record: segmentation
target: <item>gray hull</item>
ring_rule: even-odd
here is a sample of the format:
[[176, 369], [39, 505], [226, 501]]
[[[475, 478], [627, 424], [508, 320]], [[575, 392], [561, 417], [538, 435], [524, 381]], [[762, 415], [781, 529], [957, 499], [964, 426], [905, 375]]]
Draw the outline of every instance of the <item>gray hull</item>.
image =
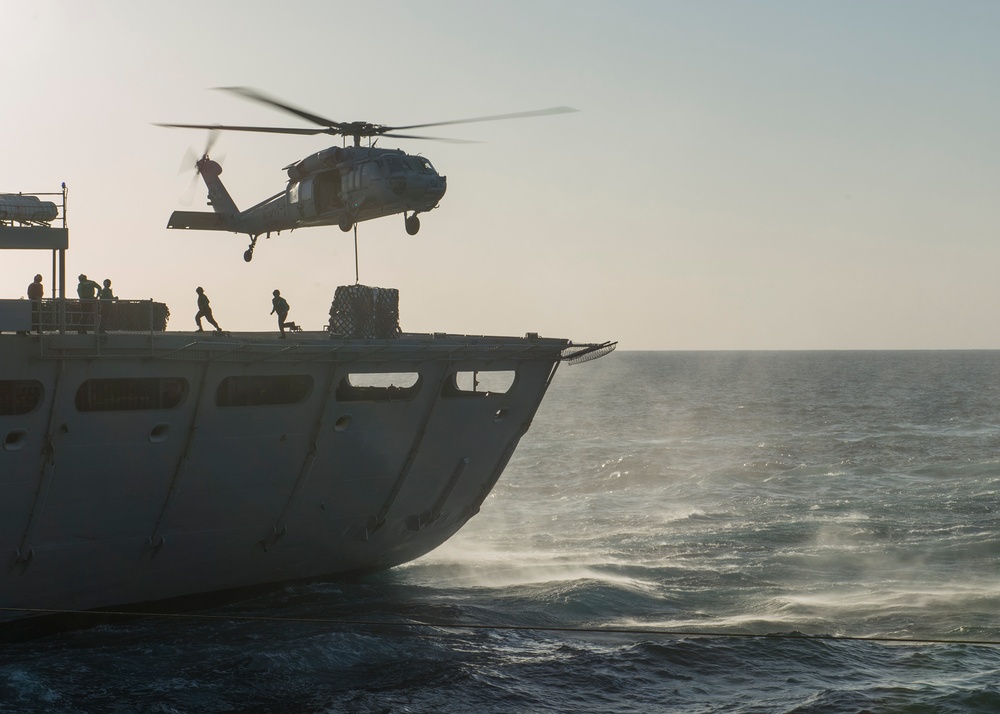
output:
[[[277, 341], [274, 334], [111, 334], [0, 335], [0, 379], [7, 390], [0, 428], [0, 621], [58, 610], [88, 610], [292, 580], [387, 568], [419, 557], [446, 541], [481, 507], [530, 423], [567, 343], [556, 339], [407, 335], [391, 340], [331, 340], [320, 334]], [[492, 378], [513, 380], [508, 389], [487, 390]]]

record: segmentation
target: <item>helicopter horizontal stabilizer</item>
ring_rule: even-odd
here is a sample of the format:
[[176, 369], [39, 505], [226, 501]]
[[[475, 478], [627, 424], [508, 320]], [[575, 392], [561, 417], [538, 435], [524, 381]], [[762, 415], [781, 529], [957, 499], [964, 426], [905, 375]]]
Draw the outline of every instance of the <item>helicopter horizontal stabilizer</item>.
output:
[[230, 229], [225, 216], [212, 212], [174, 211], [171, 215], [167, 225], [167, 229], [214, 230], [226, 231]]

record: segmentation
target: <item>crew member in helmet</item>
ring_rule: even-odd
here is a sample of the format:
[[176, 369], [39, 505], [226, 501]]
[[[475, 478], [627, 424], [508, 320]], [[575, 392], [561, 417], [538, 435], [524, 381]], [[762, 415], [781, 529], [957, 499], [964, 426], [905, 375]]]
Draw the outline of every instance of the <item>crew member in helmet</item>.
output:
[[44, 293], [44, 289], [42, 284], [43, 276], [37, 273], [33, 281], [27, 288], [27, 296], [32, 302], [32, 328], [39, 333], [41, 332], [40, 319], [40, 311], [41, 303]]
[[286, 322], [286, 318], [289, 311], [290, 307], [286, 300], [280, 295], [280, 291], [276, 289], [273, 292], [271, 315], [277, 313], [277, 317], [280, 334], [280, 338], [285, 338], [285, 328], [294, 329], [298, 329], [294, 322]]
[[[90, 305], [81, 304], [75, 318], [79, 328], [78, 332], [82, 334], [86, 333], [86, 326], [95, 327], [97, 322], [96, 309], [97, 305], [94, 303]], [[95, 301], [101, 289], [101, 285], [94, 281], [89, 279], [85, 274], [80, 274], [77, 290], [80, 301]]]
[[210, 305], [209, 299], [204, 292], [203, 288], [199, 286], [195, 289], [198, 295], [197, 302], [199, 308], [196, 317], [196, 322], [198, 326], [198, 331], [203, 331], [201, 320], [204, 317], [210, 324], [214, 326], [217, 332], [221, 332], [221, 328], [215, 320]]

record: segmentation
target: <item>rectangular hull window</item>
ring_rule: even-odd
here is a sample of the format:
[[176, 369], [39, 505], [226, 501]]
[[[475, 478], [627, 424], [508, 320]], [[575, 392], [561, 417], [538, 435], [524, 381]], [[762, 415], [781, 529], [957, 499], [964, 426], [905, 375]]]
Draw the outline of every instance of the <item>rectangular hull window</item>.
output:
[[395, 401], [408, 400], [414, 398], [419, 390], [421, 382], [419, 373], [351, 373], [339, 383], [336, 395], [337, 400], [341, 402], [358, 401]]
[[459, 371], [453, 374], [445, 383], [443, 389], [443, 397], [479, 397], [505, 394], [513, 388], [516, 378], [516, 372], [512, 370], [481, 370], [479, 371]]
[[76, 407], [81, 412], [168, 409], [176, 407], [182, 403], [188, 391], [188, 381], [181, 378], [110, 378], [86, 380], [79, 388], [76, 395]]
[[227, 377], [220, 383], [216, 393], [216, 404], [221, 407], [230, 407], [297, 404], [305, 400], [313, 388], [313, 378], [308, 375], [266, 375], [264, 376], [245, 376]]
[[23, 415], [33, 411], [41, 401], [44, 393], [44, 389], [42, 383], [36, 380], [0, 380], [0, 415], [5, 416]]

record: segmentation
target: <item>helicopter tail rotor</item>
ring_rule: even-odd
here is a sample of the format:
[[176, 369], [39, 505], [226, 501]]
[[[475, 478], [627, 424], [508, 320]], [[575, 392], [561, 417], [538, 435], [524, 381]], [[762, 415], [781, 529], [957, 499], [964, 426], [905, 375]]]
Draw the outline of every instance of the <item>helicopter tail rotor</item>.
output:
[[[181, 205], [191, 205], [194, 200], [194, 196], [199, 177], [202, 173], [203, 161], [209, 159], [210, 152], [218, 140], [221, 133], [220, 129], [210, 129], [206, 141], [204, 150], [199, 154], [192, 145], [188, 147], [178, 169], [178, 174], [184, 174], [194, 171], [180, 199]], [[213, 160], [220, 165], [224, 163], [225, 155]]]

